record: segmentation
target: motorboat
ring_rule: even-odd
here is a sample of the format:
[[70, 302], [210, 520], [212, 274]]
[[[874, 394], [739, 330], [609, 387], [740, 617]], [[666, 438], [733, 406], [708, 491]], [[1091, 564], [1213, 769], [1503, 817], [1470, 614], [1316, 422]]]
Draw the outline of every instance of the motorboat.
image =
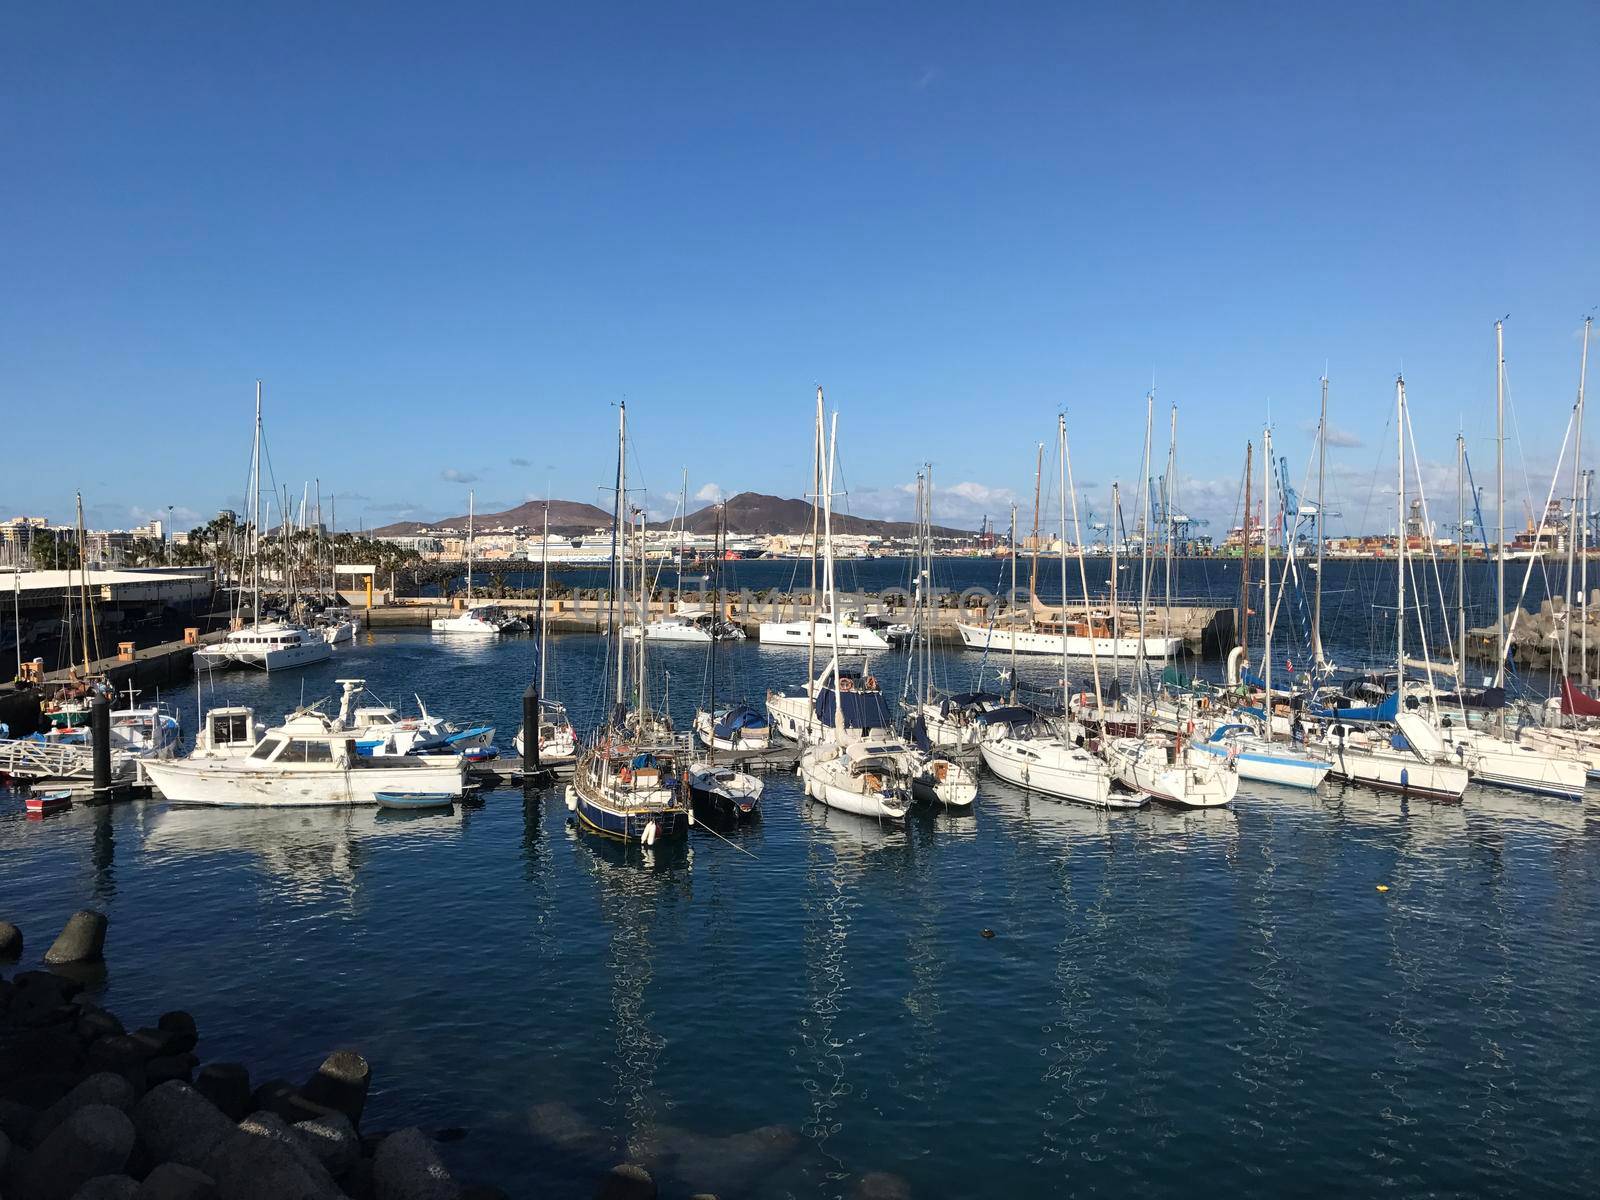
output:
[[510, 621], [497, 605], [490, 604], [480, 604], [466, 608], [452, 616], [433, 618], [430, 625], [431, 632], [456, 636], [488, 638], [501, 636]]
[[769, 646], [780, 645], [803, 649], [815, 646], [819, 652], [846, 654], [865, 654], [892, 650], [891, 642], [881, 633], [865, 624], [854, 612], [847, 612], [837, 621], [831, 612], [819, 612], [814, 619], [783, 622], [761, 622], [758, 635], [759, 644]]
[[463, 728], [429, 713], [420, 696], [414, 696], [420, 714], [415, 717], [406, 717], [384, 702], [359, 706], [355, 703], [366, 689], [363, 679], [339, 679], [342, 691], [339, 713], [335, 721], [336, 726], [355, 735], [357, 749], [361, 754], [381, 756], [444, 753], [470, 754], [492, 747], [495, 730], [492, 725], [474, 724]]
[[144, 764], [145, 775], [170, 802], [222, 806], [265, 806], [376, 805], [379, 792], [431, 792], [460, 796], [465, 788], [465, 759], [458, 755], [431, 757], [368, 757], [357, 751], [355, 737], [322, 713], [307, 710], [266, 733], [247, 755], [150, 761]]
[[[744, 641], [746, 635], [738, 625], [717, 617], [716, 613], [702, 608], [685, 608], [652, 621], [643, 626], [643, 636], [649, 641], [708, 644], [714, 641]], [[637, 640], [641, 633], [641, 625], [634, 623], [622, 627], [621, 634], [624, 639]]]
[[201, 647], [195, 651], [193, 661], [195, 671], [218, 671], [236, 668], [252, 668], [270, 672], [303, 667], [331, 659], [333, 652], [333, 645], [321, 635], [301, 625], [284, 622], [270, 622], [265, 624], [257, 624], [230, 631], [222, 641]]

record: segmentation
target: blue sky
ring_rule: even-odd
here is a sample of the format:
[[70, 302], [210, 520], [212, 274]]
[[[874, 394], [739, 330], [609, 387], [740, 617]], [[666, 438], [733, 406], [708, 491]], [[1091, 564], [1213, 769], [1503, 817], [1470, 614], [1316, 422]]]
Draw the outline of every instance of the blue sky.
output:
[[687, 465], [691, 491], [802, 493], [809, 474], [811, 388], [820, 381], [838, 409], [853, 512], [904, 515], [917, 462], [934, 461], [944, 519], [969, 524], [1031, 498], [1032, 448], [1066, 405], [1079, 479], [1097, 491], [1137, 475], [1145, 390], [1180, 405], [1180, 499], [1222, 524], [1233, 512], [1244, 443], [1269, 416], [1298, 475], [1326, 363], [1342, 440], [1336, 489], [1347, 522], [1379, 527], [1394, 373], [1404, 369], [1432, 488], [1442, 486], [1461, 422], [1482, 481], [1492, 465], [1493, 321], [1506, 313], [1511, 396], [1529, 470], [1553, 463], [1576, 386], [1580, 318], [1600, 300], [1593, 54], [1600, 17], [1595, 5], [1128, 5], [388, 5], [14, 6], [0, 53], [0, 223], [1, 511], [67, 516], [77, 487], [100, 525], [165, 510], [202, 518], [243, 492], [254, 379], [263, 378], [276, 479], [339, 493], [340, 525], [462, 512], [469, 486], [487, 510], [541, 494], [594, 501], [609, 474], [615, 400], [628, 398], [639, 469], [658, 509]]

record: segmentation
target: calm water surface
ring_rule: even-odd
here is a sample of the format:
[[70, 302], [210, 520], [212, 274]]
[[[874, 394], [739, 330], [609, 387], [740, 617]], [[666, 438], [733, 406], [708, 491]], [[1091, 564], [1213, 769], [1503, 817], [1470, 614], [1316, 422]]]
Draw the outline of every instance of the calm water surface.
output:
[[[370, 1125], [466, 1126], [470, 1136], [442, 1148], [454, 1169], [521, 1195], [587, 1196], [594, 1172], [631, 1155], [651, 1163], [667, 1195], [849, 1197], [870, 1171], [896, 1174], [916, 1196], [1258, 1194], [1591, 1195], [1600, 1176], [1600, 937], [1600, 816], [1594, 808], [1474, 792], [1461, 808], [1411, 804], [1350, 789], [1314, 797], [1246, 786], [1232, 811], [1107, 816], [1024, 795], [988, 779], [971, 817], [921, 816], [899, 831], [807, 805], [791, 775], [772, 775], [759, 824], [737, 838], [754, 859], [708, 836], [647, 855], [576, 835], [558, 795], [502, 790], [452, 815], [389, 819], [373, 812], [216, 812], [141, 802], [32, 822], [0, 794], [0, 913], [25, 927], [31, 964], [72, 909], [94, 903], [112, 915], [106, 1004], [133, 1022], [180, 1004], [196, 1013], [206, 1057], [245, 1060], [258, 1078], [304, 1075], [330, 1047], [356, 1045], [375, 1063]], [[419, 633], [382, 634], [298, 675], [226, 678], [215, 694], [275, 715], [355, 674], [392, 702], [497, 722], [508, 743], [533, 655], [528, 640], [465, 647]], [[599, 642], [570, 636], [553, 642], [552, 688], [585, 727], [598, 711]], [[732, 653], [727, 679], [752, 697], [804, 673], [804, 654], [745, 645]], [[680, 721], [700, 696], [703, 657], [693, 649], [660, 653]], [[944, 682], [971, 682], [979, 655], [941, 657]], [[894, 690], [902, 660], [887, 655], [873, 669]]]

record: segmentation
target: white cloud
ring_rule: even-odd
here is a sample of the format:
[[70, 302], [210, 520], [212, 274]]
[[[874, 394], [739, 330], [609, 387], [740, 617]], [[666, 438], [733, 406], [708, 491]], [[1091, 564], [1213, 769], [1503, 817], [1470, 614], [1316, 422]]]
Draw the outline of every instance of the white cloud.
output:
[[721, 500], [723, 496], [723, 490], [720, 485], [713, 483], [707, 483], [698, 490], [693, 496], [694, 500], [706, 504], [715, 503]]
[[480, 477], [475, 473], [462, 471], [455, 468], [448, 468], [440, 472], [440, 477], [443, 481], [457, 483], [471, 483], [477, 481]]

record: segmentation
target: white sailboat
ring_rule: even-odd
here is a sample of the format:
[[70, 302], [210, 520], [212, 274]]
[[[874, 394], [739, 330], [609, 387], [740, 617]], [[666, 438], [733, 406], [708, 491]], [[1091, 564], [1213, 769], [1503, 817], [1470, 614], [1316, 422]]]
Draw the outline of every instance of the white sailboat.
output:
[[193, 665], [196, 672], [225, 670], [237, 667], [255, 668], [270, 672], [305, 666], [328, 660], [333, 654], [332, 643], [319, 634], [301, 625], [287, 622], [261, 622], [261, 495], [262, 387], [259, 379], [256, 383], [256, 400], [249, 498], [249, 526], [253, 580], [252, 618], [250, 625], [230, 630], [222, 642], [200, 647], [193, 655]]
[[[1399, 736], [1392, 736], [1381, 729], [1358, 729], [1337, 721], [1329, 726], [1323, 740], [1332, 758], [1331, 776], [1366, 787], [1445, 801], [1459, 801], [1469, 783], [1468, 770], [1453, 759], [1433, 725], [1414, 712], [1400, 712], [1397, 718]], [[1397, 542], [1396, 668], [1401, 681], [1405, 674], [1406, 585], [1409, 555], [1405, 507], [1405, 391], [1403, 378], [1396, 379], [1397, 442]]]
[[[539, 694], [539, 710], [538, 747], [540, 766], [557, 769], [569, 766], [576, 760], [578, 745], [577, 736], [563, 704], [547, 697], [547, 670], [549, 653], [547, 613], [549, 568], [549, 553], [542, 553], [542, 559], [538, 618]], [[526, 731], [520, 724], [513, 740], [517, 756], [526, 759]], [[547, 498], [543, 516], [542, 549], [547, 551], [549, 539], [549, 503]]]
[[[1104, 808], [1140, 808], [1149, 800], [1144, 789], [1120, 786], [1109, 763], [1086, 750], [1080, 728], [1064, 714], [1054, 726], [1041, 721], [993, 722], [979, 748], [984, 766], [1005, 781], [1049, 797]], [[1060, 524], [1060, 563], [1063, 606], [1067, 596], [1066, 503], [1071, 498], [1081, 586], [1087, 607], [1088, 589], [1076, 495], [1072, 480], [1064, 414], [1058, 417], [1058, 447], [1061, 473]], [[1097, 711], [1103, 711], [1097, 647], [1091, 645], [1089, 652], [1094, 676]], [[1063, 681], [1067, 680], [1067, 650], [1064, 642], [1055, 649], [1062, 659]]]
[[466, 542], [466, 596], [463, 610], [450, 616], [435, 618], [431, 621], [431, 631], [437, 633], [478, 638], [498, 637], [504, 631], [509, 619], [496, 604], [473, 604], [474, 528], [474, 493], [469, 490], [468, 532]]

